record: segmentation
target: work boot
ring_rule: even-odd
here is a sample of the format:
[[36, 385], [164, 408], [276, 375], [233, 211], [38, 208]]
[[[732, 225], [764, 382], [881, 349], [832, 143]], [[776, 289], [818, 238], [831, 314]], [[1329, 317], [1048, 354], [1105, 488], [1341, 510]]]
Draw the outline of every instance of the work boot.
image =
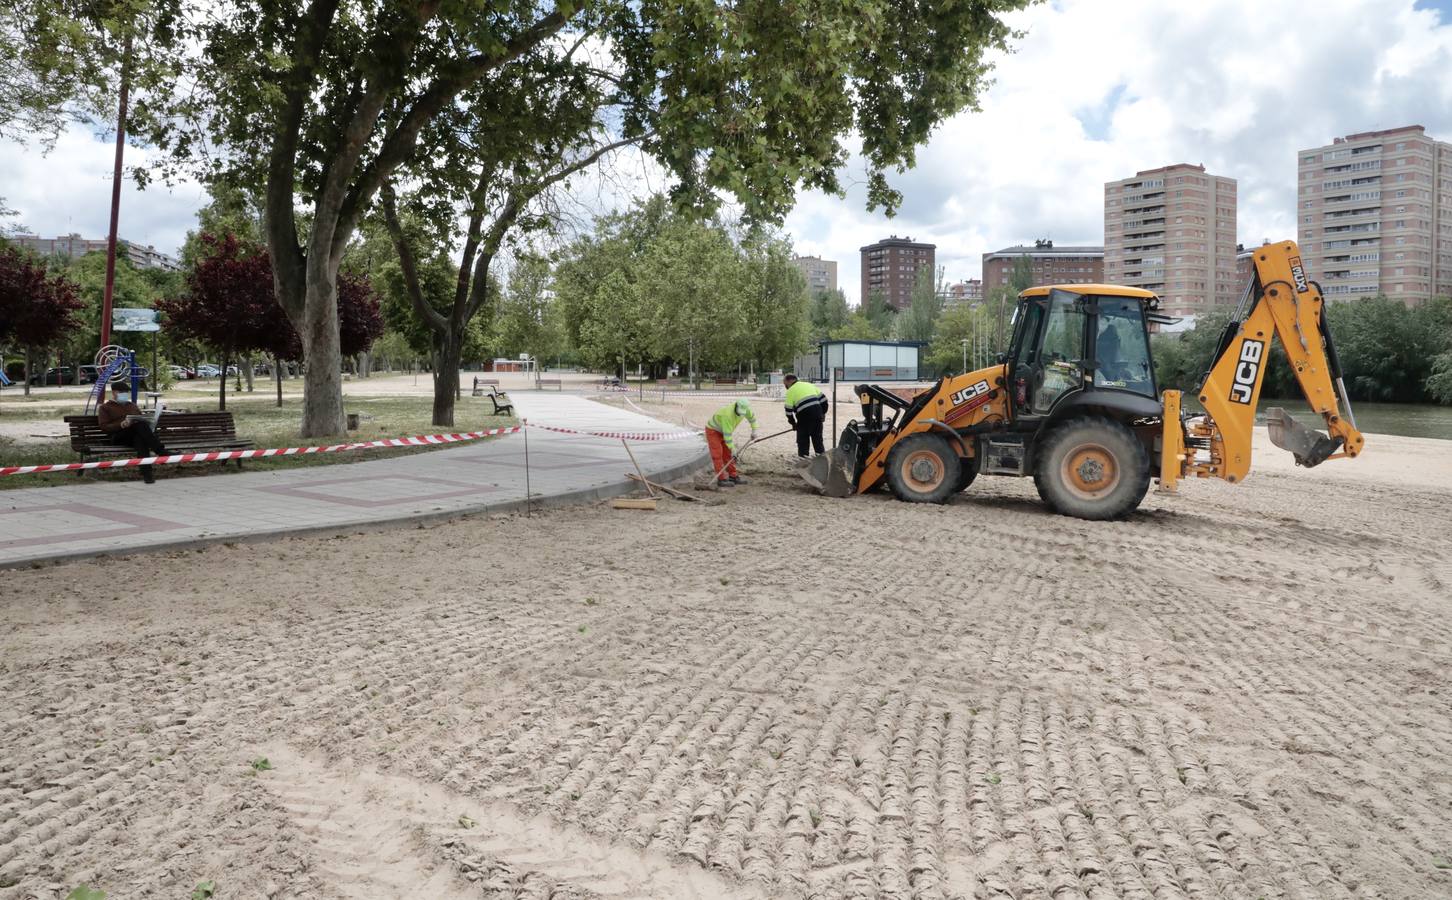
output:
[[145, 484], [154, 484], [155, 478], [154, 467], [150, 465], [141, 466], [143, 480]]
[[731, 480], [735, 485], [744, 485], [748, 483], [747, 479], [740, 476], [733, 476]]
[[717, 481], [718, 488], [734, 487], [735, 483], [730, 479], [726, 478], [722, 478]]

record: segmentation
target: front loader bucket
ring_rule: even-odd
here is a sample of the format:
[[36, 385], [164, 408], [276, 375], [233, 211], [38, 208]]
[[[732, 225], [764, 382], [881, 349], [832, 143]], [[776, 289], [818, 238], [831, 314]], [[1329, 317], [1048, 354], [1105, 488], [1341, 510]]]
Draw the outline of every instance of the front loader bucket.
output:
[[801, 470], [802, 479], [826, 496], [845, 498], [856, 492], [852, 476], [854, 464], [853, 456], [840, 446], [827, 454], [818, 454], [806, 469]]
[[1322, 432], [1307, 429], [1299, 423], [1283, 408], [1274, 407], [1266, 409], [1266, 419], [1270, 440], [1278, 447], [1291, 452], [1297, 464], [1304, 467], [1313, 467], [1324, 461], [1341, 447], [1341, 440], [1331, 438]]

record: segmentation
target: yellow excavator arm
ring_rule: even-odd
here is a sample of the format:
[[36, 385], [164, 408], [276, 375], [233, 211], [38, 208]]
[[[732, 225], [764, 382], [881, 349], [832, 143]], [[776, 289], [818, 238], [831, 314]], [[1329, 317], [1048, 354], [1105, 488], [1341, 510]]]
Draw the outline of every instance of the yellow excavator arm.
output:
[[1329, 328], [1324, 317], [1324, 302], [1319, 286], [1308, 278], [1295, 241], [1264, 245], [1254, 252], [1252, 281], [1222, 338], [1213, 361], [1196, 394], [1205, 415], [1182, 420], [1180, 391], [1164, 391], [1164, 432], [1161, 444], [1160, 483], [1163, 490], [1173, 490], [1179, 477], [1220, 477], [1233, 484], [1243, 480], [1250, 468], [1252, 426], [1270, 355], [1272, 337], [1279, 339], [1309, 406], [1321, 415], [1327, 430], [1325, 434], [1303, 428], [1282, 408], [1267, 409], [1267, 422], [1273, 443], [1292, 452], [1298, 464], [1309, 467], [1330, 459], [1356, 456], [1363, 450], [1363, 437], [1356, 428]]

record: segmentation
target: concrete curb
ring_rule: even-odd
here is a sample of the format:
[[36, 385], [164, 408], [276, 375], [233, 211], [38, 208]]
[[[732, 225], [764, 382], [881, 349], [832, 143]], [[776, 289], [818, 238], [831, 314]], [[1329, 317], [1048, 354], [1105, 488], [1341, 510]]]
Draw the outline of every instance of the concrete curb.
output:
[[[65, 551], [9, 562], [0, 562], [0, 570], [46, 567], [72, 561], [100, 558], [115, 558], [155, 552], [198, 549], [217, 544], [258, 543], [284, 538], [329, 536], [378, 532], [411, 526], [422, 527], [489, 514], [506, 513], [524, 510], [527, 504], [533, 509], [547, 509], [594, 502], [627, 494], [639, 489], [637, 483], [628, 480], [551, 495], [538, 495], [462, 509], [412, 514], [371, 522], [281, 529], [257, 533], [184, 538], [125, 548]], [[659, 470], [644, 467], [651, 481], [667, 482], [691, 475], [710, 466], [709, 452], [703, 448], [691, 461]]]

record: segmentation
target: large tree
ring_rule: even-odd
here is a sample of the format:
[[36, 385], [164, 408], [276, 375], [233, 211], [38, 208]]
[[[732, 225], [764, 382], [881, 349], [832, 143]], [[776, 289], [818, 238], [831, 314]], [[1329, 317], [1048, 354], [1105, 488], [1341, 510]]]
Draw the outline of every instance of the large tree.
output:
[[[165, 89], [139, 90], [132, 131], [175, 163], [209, 165], [264, 188], [267, 238], [273, 261], [277, 298], [301, 334], [308, 362], [303, 435], [343, 431], [336, 279], [348, 242], [382, 187], [403, 165], [420, 160], [420, 137], [470, 90], [519, 69], [529, 73], [577, 64], [598, 73], [627, 101], [617, 134], [635, 141], [669, 173], [678, 204], [710, 208], [724, 191], [737, 197], [752, 218], [775, 218], [787, 208], [799, 186], [840, 193], [838, 172], [848, 160], [844, 136], [858, 135], [871, 206], [894, 209], [898, 200], [884, 173], [913, 165], [915, 149], [944, 118], [975, 103], [988, 71], [987, 51], [1007, 48], [1012, 32], [999, 17], [1031, 0], [977, 0], [967, 3], [908, 5], [882, 0], [827, 5], [814, 0], [542, 2], [535, 0], [378, 0], [374, 2], [238, 0], [142, 2], [112, 6], [133, 16], [121, 25], [139, 34], [138, 46], [167, 41], [171, 56], [143, 55], [179, 69]], [[46, 12], [92, 12], [97, 0], [21, 0], [18, 20]], [[514, 139], [507, 131], [485, 138], [499, 147]], [[117, 21], [115, 15], [74, 19], [81, 23]], [[592, 51], [568, 62], [581, 41]], [[181, 9], [178, 20], [152, 11]], [[530, 77], [510, 78], [505, 83], [528, 86]]]

